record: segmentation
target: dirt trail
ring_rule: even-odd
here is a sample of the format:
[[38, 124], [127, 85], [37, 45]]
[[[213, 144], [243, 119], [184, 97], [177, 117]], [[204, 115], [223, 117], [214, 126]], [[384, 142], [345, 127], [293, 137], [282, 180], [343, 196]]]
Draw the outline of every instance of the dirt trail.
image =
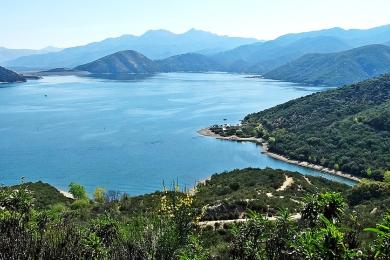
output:
[[285, 190], [293, 184], [294, 182], [293, 178], [291, 177], [286, 176], [286, 180], [284, 182], [281, 187], [280, 187], [275, 191], [283, 191]]
[[[202, 228], [209, 226], [216, 227], [214, 226], [218, 223], [221, 227], [225, 224], [229, 224], [236, 223], [245, 222], [249, 220], [250, 219], [240, 218], [238, 219], [224, 220], [206, 221], [202, 221], [197, 224]], [[298, 220], [301, 218], [301, 214], [299, 213], [295, 213], [297, 214], [291, 215], [291, 220]], [[275, 221], [277, 218], [274, 216], [265, 218], [270, 221]]]

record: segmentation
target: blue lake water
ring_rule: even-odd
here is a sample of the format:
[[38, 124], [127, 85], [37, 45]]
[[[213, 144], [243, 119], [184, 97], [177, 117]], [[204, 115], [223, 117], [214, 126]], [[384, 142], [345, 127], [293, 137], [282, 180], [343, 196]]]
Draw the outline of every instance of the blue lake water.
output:
[[28, 181], [42, 180], [65, 190], [71, 181], [83, 184], [90, 193], [97, 186], [133, 194], [139, 194], [162, 189], [163, 180], [168, 184], [173, 181], [177, 181], [183, 186], [192, 187], [196, 180], [204, 179], [214, 173], [237, 168], [254, 167], [264, 168], [269, 167], [297, 171], [305, 174], [322, 176], [351, 184], [348, 180], [279, 161], [262, 154], [259, 147], [252, 143], [241, 143], [222, 141], [207, 137], [199, 136], [195, 131], [213, 124], [222, 123], [225, 117], [229, 123], [237, 123], [246, 115], [322, 89], [261, 79], [248, 79], [241, 75], [219, 74], [172, 73], [158, 75], [148, 78], [131, 81], [119, 81], [85, 78], [72, 76], [50, 77], [21, 84], [3, 85], [0, 90], [0, 183], [7, 184], [19, 183], [22, 176]]

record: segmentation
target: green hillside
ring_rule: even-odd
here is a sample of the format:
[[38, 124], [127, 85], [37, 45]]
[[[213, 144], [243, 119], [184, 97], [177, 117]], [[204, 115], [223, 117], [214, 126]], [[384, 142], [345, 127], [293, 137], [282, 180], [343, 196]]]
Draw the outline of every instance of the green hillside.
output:
[[30, 182], [18, 185], [12, 186], [11, 189], [28, 189], [32, 194], [34, 198], [34, 207], [41, 209], [45, 209], [50, 207], [55, 204], [62, 203], [68, 205], [73, 200], [66, 197], [62, 194], [54, 187], [46, 183], [40, 181], [34, 183]]
[[325, 54], [308, 54], [298, 59], [277, 68], [263, 75], [267, 78], [287, 81], [292, 82], [305, 83], [319, 85], [331, 85], [336, 86], [353, 83], [386, 73], [390, 71], [390, 47], [382, 45], [371, 45], [337, 53]]
[[294, 159], [311, 162], [358, 176], [379, 179], [383, 178], [384, 172], [390, 169], [390, 126], [389, 122], [390, 108], [390, 73], [381, 77], [365, 81], [352, 85], [306, 96], [245, 117], [242, 129], [244, 135], [251, 136], [256, 135], [268, 140], [270, 150]]

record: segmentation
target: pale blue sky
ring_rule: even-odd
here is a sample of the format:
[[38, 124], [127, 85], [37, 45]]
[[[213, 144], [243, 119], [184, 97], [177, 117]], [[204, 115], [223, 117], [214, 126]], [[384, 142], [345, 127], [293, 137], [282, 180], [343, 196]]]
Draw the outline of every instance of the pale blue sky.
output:
[[163, 28], [177, 33], [181, 33], [191, 28], [201, 29], [224, 35], [252, 37], [260, 39], [272, 39], [280, 35], [291, 32], [299, 32], [339, 26], [345, 28], [368, 28], [386, 24], [390, 24], [390, 0], [384, 0], [137, 0], [0, 0], [0, 46], [12, 48], [40, 48], [50, 45], [65, 47], [79, 45], [125, 34], [133, 34], [138, 35], [150, 29], [158, 29]]

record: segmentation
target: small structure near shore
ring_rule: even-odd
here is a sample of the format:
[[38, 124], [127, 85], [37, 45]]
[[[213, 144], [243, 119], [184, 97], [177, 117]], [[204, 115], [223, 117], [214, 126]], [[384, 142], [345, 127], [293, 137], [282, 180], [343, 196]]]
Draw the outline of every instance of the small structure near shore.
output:
[[226, 137], [227, 136], [231, 136], [235, 135], [239, 136], [242, 135], [241, 124], [236, 125], [224, 124], [222, 125], [214, 125], [209, 128], [212, 132], [218, 135]]

